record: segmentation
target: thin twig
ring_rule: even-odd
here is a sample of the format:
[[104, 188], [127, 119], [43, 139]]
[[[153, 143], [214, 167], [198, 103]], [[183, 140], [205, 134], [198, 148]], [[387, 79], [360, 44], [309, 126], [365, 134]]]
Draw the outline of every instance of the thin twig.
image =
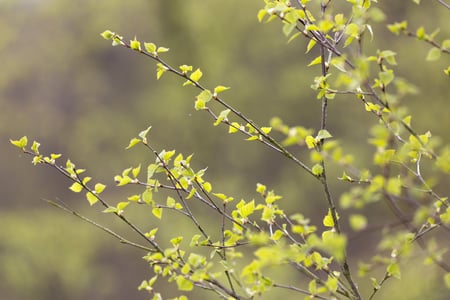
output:
[[143, 250], [150, 252], [155, 252], [155, 250], [136, 243], [128, 240], [106, 227], [101, 225], [98, 223], [82, 215], [76, 211], [70, 208], [66, 203], [62, 202], [62, 204], [60, 204], [54, 201], [47, 199], [41, 199], [44, 201], [51, 205], [52, 205], [70, 214], [72, 214], [76, 216], [86, 222], [91, 224], [118, 239], [121, 243], [129, 245], [137, 248]]

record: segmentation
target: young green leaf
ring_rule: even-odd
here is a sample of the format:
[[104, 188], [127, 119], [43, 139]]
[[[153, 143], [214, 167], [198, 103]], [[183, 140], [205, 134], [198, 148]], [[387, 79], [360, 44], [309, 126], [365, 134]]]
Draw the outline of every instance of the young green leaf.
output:
[[324, 217], [323, 221], [323, 225], [327, 227], [334, 227], [335, 224], [334, 223], [333, 216], [332, 218], [331, 210], [328, 210], [328, 214]]
[[27, 137], [25, 136], [22, 137], [18, 140], [10, 140], [10, 143], [15, 146], [24, 150], [27, 145], [28, 141]]
[[191, 74], [189, 78], [193, 81], [196, 82], [198, 82], [201, 78], [203, 74], [201, 70], [199, 68], [197, 69]]
[[95, 203], [99, 201], [98, 200], [97, 196], [90, 192], [87, 192], [86, 195], [86, 197], [88, 201], [91, 206], [95, 204]]
[[164, 47], [158, 47], [156, 51], [158, 52], [156, 53], [162, 53], [167, 52], [171, 49]]
[[106, 185], [99, 183], [98, 182], [95, 186], [95, 188], [94, 188], [97, 195], [101, 194], [106, 187]]
[[323, 129], [319, 131], [316, 137], [317, 140], [322, 140], [327, 139], [332, 137], [332, 136], [327, 130]]
[[125, 207], [126, 207], [131, 203], [129, 202], [119, 202], [116, 207], [119, 213], [125, 209]]
[[193, 288], [194, 287], [192, 282], [187, 279], [182, 276], [184, 275], [178, 275], [176, 278], [176, 282], [177, 286], [180, 291], [191, 291]]
[[142, 131], [137, 135], [144, 141], [142, 142], [146, 143], [147, 136], [149, 131], [151, 130], [152, 126], [149, 126], [148, 128], [143, 131]]
[[125, 149], [127, 149], [127, 150], [133, 147], [137, 144], [141, 142], [141, 140], [136, 138], [132, 138], [134, 139], [131, 139], [128, 145]]
[[163, 211], [161, 207], [154, 207], [152, 210], [152, 214], [159, 219], [163, 218], [162, 217], [162, 211]]
[[229, 87], [224, 87], [226, 86], [218, 85], [220, 86], [216, 86], [214, 89], [214, 95], [216, 95], [220, 93], [229, 89], [231, 88]]
[[428, 52], [426, 59], [428, 61], [435, 61], [439, 59], [441, 55], [441, 50], [437, 48], [431, 48]]
[[33, 141], [33, 145], [32, 143], [31, 149], [35, 154], [39, 154], [39, 149], [40, 143], [39, 143], [35, 141]]
[[106, 30], [100, 34], [104, 39], [109, 40], [113, 38], [115, 34], [111, 31], [110, 30]]
[[133, 40], [130, 40], [130, 48], [137, 51], [141, 51], [141, 47], [140, 42], [136, 40], [136, 35]]
[[83, 186], [79, 183], [78, 182], [74, 182], [69, 188], [71, 190], [76, 193], [78, 193], [82, 191], [83, 190]]
[[322, 62], [322, 57], [320, 56], [318, 56], [314, 59], [307, 65], [308, 67], [311, 66], [319, 64]]

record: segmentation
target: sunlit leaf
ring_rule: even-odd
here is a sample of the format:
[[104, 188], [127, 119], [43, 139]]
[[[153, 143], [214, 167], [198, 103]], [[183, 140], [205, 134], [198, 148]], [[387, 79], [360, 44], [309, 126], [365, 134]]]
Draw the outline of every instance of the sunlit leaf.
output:
[[83, 186], [79, 183], [77, 182], [75, 182], [68, 188], [74, 192], [78, 193], [82, 191], [83, 190]]

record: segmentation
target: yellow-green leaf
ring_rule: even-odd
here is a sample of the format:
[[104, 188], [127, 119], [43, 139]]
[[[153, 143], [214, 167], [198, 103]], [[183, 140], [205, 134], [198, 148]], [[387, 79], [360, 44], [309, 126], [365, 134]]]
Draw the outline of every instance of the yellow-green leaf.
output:
[[27, 136], [24, 136], [22, 137], [18, 140], [10, 140], [10, 143], [15, 146], [19, 148], [24, 149], [27, 145], [28, 141]]
[[323, 225], [327, 227], [334, 227], [334, 222], [331, 212], [331, 210], [329, 210], [327, 215], [324, 217], [323, 221]]
[[431, 48], [428, 52], [426, 59], [428, 61], [435, 61], [439, 59], [441, 55], [441, 53], [440, 49], [436, 48]]
[[178, 290], [183, 291], [191, 291], [193, 288], [193, 283], [185, 278], [181, 275], [179, 275], [176, 277], [176, 281], [178, 289]]
[[203, 74], [201, 70], [199, 68], [197, 69], [191, 74], [189, 78], [194, 81], [197, 82], [200, 80]]
[[86, 197], [88, 201], [91, 206], [95, 204], [97, 201], [98, 203], [98, 198], [92, 193], [91, 192], [87, 192], [86, 195]]
[[217, 86], [216, 86], [214, 90], [214, 94], [218, 94], [229, 89], [230, 89], [230, 87], [226, 87], [221, 85]]
[[137, 51], [141, 51], [141, 47], [140, 42], [136, 40], [136, 36], [133, 40], [130, 40], [130, 48]]
[[83, 190], [83, 186], [79, 183], [77, 182], [75, 182], [68, 188], [74, 192], [78, 193], [82, 191]]
[[132, 138], [134, 139], [131, 139], [128, 145], [125, 149], [129, 149], [133, 147], [140, 142], [141, 142], [141, 140], [136, 138]]
[[319, 64], [322, 62], [322, 58], [321, 56], [317, 56], [316, 58], [311, 61], [308, 65], [308, 67], [311, 66]]
[[306, 53], [307, 53], [315, 46], [317, 42], [313, 39], [311, 39], [308, 43]]
[[162, 217], [162, 208], [160, 207], [154, 207], [152, 210], [152, 214], [159, 219], [163, 218]]

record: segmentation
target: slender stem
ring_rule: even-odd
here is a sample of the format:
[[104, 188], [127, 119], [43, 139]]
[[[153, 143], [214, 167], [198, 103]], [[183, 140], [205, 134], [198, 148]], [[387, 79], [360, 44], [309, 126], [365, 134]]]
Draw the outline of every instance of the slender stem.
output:
[[437, 0], [438, 4], [439, 3], [448, 9], [450, 9], [450, 5], [445, 2], [446, 1], [441, 0]]
[[46, 199], [42, 199], [52, 205], [66, 212], [74, 215], [86, 222], [91, 224], [118, 239], [121, 243], [125, 244], [130, 245], [139, 249], [144, 250], [150, 252], [154, 252], [155, 250], [136, 243], [128, 240], [124, 238], [110, 229], [101, 225], [94, 221], [80, 214], [76, 211], [68, 207], [66, 203], [60, 204], [54, 201]]

